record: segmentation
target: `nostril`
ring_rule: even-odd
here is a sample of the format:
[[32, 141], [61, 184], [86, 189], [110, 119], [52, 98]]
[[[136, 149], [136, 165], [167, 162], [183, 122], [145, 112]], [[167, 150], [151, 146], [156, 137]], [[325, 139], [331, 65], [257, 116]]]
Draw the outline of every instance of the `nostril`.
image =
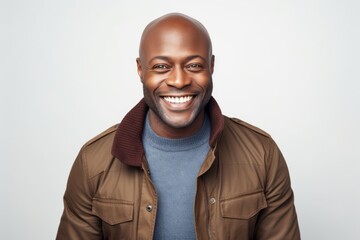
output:
[[184, 87], [189, 85], [191, 84], [191, 80], [189, 78], [185, 77], [180, 77], [182, 78], [169, 78], [166, 80], [166, 84], [170, 86], [172, 86], [178, 88], [184, 88]]

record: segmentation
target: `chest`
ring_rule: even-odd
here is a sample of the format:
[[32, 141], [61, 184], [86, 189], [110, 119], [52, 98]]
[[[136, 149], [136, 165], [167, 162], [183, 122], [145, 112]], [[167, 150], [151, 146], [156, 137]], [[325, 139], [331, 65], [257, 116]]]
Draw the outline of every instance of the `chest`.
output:
[[[253, 163], [246, 158], [234, 160], [231, 155], [219, 152], [217, 155], [209, 154], [203, 163], [194, 180], [195, 187], [194, 200], [191, 211], [194, 215], [195, 225], [195, 230], [198, 239], [207, 239], [211, 236], [215, 239], [221, 236], [227, 239], [242, 239], [238, 236], [250, 236], [254, 230], [258, 214], [267, 204], [264, 196], [265, 168], [261, 165]], [[96, 189], [94, 198], [93, 211], [99, 218], [105, 235], [112, 239], [111, 236], [125, 236], [125, 239], [152, 239], [154, 232], [159, 204], [157, 186], [153, 179], [152, 173], [145, 160], [142, 169], [123, 165], [119, 168], [110, 170], [93, 179]]]

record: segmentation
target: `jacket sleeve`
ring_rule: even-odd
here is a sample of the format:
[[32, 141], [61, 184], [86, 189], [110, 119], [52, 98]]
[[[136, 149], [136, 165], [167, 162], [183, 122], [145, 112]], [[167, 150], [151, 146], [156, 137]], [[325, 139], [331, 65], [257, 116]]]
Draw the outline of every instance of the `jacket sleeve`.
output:
[[102, 239], [101, 226], [100, 220], [92, 214], [92, 200], [90, 183], [88, 174], [84, 147], [77, 157], [72, 167], [69, 177], [66, 190], [64, 196], [64, 209], [58, 230], [56, 240], [67, 240], [84, 239], [89, 240]]
[[265, 161], [267, 174], [266, 178], [265, 195], [268, 206], [260, 212], [255, 233], [257, 240], [273, 240], [277, 239], [286, 240], [300, 240], [300, 234], [294, 202], [294, 196], [291, 188], [289, 172], [285, 161], [280, 151], [275, 143], [272, 139], [269, 139], [269, 146]]

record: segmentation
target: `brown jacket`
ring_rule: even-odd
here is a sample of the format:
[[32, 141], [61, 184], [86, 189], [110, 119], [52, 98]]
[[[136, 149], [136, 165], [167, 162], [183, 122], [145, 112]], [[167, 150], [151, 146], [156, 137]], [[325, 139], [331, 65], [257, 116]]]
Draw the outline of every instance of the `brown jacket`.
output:
[[[246, 240], [251, 239], [276, 240], [298, 240], [300, 236], [287, 166], [279, 149], [268, 134], [242, 121], [223, 116], [215, 100], [212, 98], [207, 107], [211, 122], [210, 150], [198, 174], [194, 210], [195, 227], [197, 239], [227, 239]], [[148, 108], [143, 99], [128, 113], [120, 124], [107, 130], [84, 145], [75, 161], [70, 174], [64, 198], [64, 209], [57, 235], [57, 240], [82, 239], [86, 240], [97, 239], [152, 239], [155, 225], [157, 208], [157, 196], [146, 161], [142, 144], [142, 132], [144, 120]]]

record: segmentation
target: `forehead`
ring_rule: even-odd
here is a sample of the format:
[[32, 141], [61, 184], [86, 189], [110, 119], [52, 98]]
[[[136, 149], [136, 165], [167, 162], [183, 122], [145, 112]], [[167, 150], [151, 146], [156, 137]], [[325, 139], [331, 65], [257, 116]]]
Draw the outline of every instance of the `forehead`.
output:
[[208, 58], [211, 51], [211, 43], [206, 31], [192, 22], [186, 21], [166, 21], [148, 27], [145, 31], [142, 38], [140, 48], [140, 57], [147, 58], [152, 58], [157, 56], [176, 57], [185, 57], [188, 55], [199, 55]]

